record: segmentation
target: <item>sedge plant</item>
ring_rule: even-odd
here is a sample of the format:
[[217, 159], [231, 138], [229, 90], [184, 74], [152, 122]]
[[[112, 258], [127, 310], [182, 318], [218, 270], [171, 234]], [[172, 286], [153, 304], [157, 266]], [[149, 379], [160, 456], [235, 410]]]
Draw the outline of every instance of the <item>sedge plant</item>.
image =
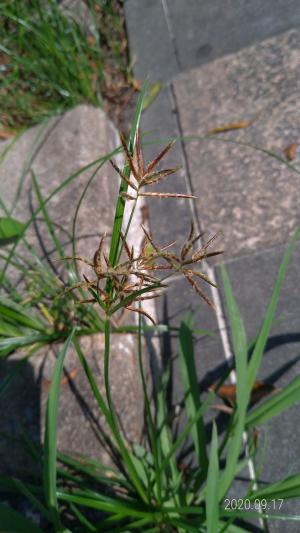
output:
[[[214, 306], [200, 284], [214, 284], [198, 267], [208, 257], [222, 252], [209, 249], [215, 238], [202, 244], [192, 225], [178, 252], [173, 252], [172, 243], [157, 244], [148, 227], [143, 227], [144, 241], [138, 254], [128, 243], [127, 237], [139, 196], [150, 196], [172, 200], [172, 194], [149, 192], [148, 188], [172, 174], [176, 169], [158, 170], [157, 165], [172, 147], [171, 142], [148, 164], [144, 163], [138, 130], [145, 91], [143, 89], [137, 106], [128, 142], [123, 138], [122, 143], [126, 161], [122, 170], [115, 164], [112, 153], [104, 159], [110, 160], [120, 178], [120, 188], [117, 200], [109, 253], [105, 253], [105, 235], [101, 236], [99, 245], [92, 259], [74, 255], [65, 257], [61, 252], [60, 258], [68, 264], [84, 261], [90, 268], [92, 274], [81, 280], [70, 275], [61, 289], [61, 298], [76, 298], [80, 309], [93, 309], [105, 337], [104, 362], [105, 395], [99, 390], [97, 378], [80, 346], [81, 325], [74, 319], [64, 331], [64, 342], [58, 355], [49, 392], [44, 443], [42, 447], [31, 444], [29, 448], [38, 461], [42, 456], [43, 468], [40, 473], [40, 483], [0, 477], [0, 487], [7, 492], [22, 494], [39, 513], [43, 529], [7, 505], [0, 505], [0, 519], [6, 531], [14, 531], [12, 524], [17, 524], [17, 531], [90, 532], [134, 532], [239, 532], [251, 530], [251, 520], [260, 520], [264, 529], [266, 520], [298, 518], [268, 513], [265, 503], [275, 498], [286, 499], [300, 497], [300, 472], [272, 484], [260, 486], [258, 477], [250, 482], [243, 499], [253, 504], [250, 510], [229, 509], [224, 506], [224, 500], [239, 473], [254, 459], [257, 452], [255, 429], [300, 400], [300, 378], [296, 377], [288, 386], [257, 405], [251, 404], [251, 397], [272, 323], [281, 288], [292, 251], [300, 233], [300, 228], [296, 231], [284, 255], [270, 302], [257, 338], [250, 344], [246, 336], [245, 329], [225, 268], [221, 268], [231, 330], [234, 362], [211, 391], [199, 391], [194, 354], [194, 326], [191, 314], [183, 319], [178, 334], [178, 357], [184, 397], [181, 407], [185, 412], [185, 421], [179, 432], [174, 431], [174, 417], [170, 417], [166, 395], [171, 372], [168, 366], [154, 383], [154, 399], [150, 397], [144, 364], [142, 336], [145, 331], [145, 320], [155, 321], [143, 307], [144, 300], [160, 297], [171, 275], [182, 275], [207, 305]], [[117, 465], [105, 465], [89, 457], [75, 457], [57, 450], [57, 421], [61, 378], [65, 359], [72, 343], [76, 351], [100, 411], [110, 431], [111, 444], [117, 456]], [[110, 380], [110, 342], [115, 326], [115, 316], [126, 310], [132, 311], [137, 318], [137, 356], [144, 397], [146, 435], [142, 444], [128, 441], [122, 432], [113, 403]], [[230, 409], [225, 434], [221, 437], [220, 430], [214, 420], [210, 440], [206, 421], [218, 393], [233, 369], [237, 374], [235, 400]], [[187, 441], [191, 445], [193, 460], [183, 466], [178, 458]], [[123, 223], [126, 202], [131, 203], [131, 216], [125, 229]], [[38, 208], [42, 211], [48, 202], [44, 199]], [[34, 318], [26, 315], [33, 322], [22, 326], [33, 327]], [[7, 261], [15, 261], [11, 251]], [[178, 193], [179, 197], [191, 197]], [[158, 330], [154, 323], [152, 331]]]

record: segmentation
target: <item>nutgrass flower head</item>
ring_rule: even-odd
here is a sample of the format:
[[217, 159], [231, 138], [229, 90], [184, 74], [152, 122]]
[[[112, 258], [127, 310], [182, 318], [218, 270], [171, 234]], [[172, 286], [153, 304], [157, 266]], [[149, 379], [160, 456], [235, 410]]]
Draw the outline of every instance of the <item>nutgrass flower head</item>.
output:
[[[105, 233], [101, 238], [92, 262], [80, 256], [66, 258], [80, 261], [91, 267], [95, 276], [91, 281], [86, 275], [83, 281], [67, 288], [65, 292], [69, 292], [79, 288], [88, 290], [91, 294], [92, 298], [80, 301], [84, 303], [98, 302], [105, 312], [111, 316], [117, 311], [126, 309], [146, 316], [154, 323], [153, 319], [141, 306], [141, 301], [158, 297], [166, 286], [165, 281], [175, 274], [181, 274], [198, 294], [210, 307], [214, 306], [199, 284], [200, 280], [215, 286], [205, 273], [197, 270], [197, 266], [207, 258], [222, 253], [222, 251], [208, 251], [218, 235], [215, 235], [197, 249], [194, 247], [204, 234], [196, 234], [193, 222], [188, 237], [182, 246], [179, 253], [169, 251], [176, 241], [163, 246], [156, 244], [149, 230], [143, 224], [141, 227], [145, 235], [139, 252], [135, 253], [134, 248], [129, 246], [124, 235], [120, 233], [121, 247], [123, 253], [116, 265], [112, 266], [104, 250]], [[130, 154], [124, 139], [121, 139], [130, 171], [129, 177], [122, 172], [112, 160], [111, 164], [120, 176], [136, 193], [135, 197], [127, 193], [121, 193], [126, 200], [137, 200], [139, 196], [196, 198], [191, 195], [153, 192], [149, 193], [140, 192], [143, 187], [155, 184], [175, 172], [178, 168], [172, 168], [156, 171], [155, 168], [175, 143], [171, 141], [149, 164], [145, 166], [138, 132], [137, 131], [134, 157]]]
[[135, 151], [132, 157], [127, 147], [127, 143], [122, 135], [121, 140], [122, 144], [130, 170], [130, 177], [127, 177], [111, 159], [110, 163], [120, 176], [132, 189], [133, 193], [122, 192], [121, 195], [128, 200], [136, 200], [140, 196], [164, 198], [197, 198], [192, 195], [177, 193], [179, 194], [160, 192], [141, 192], [142, 188], [156, 184], [163, 180], [165, 178], [179, 170], [180, 167], [170, 168], [162, 170], [155, 170], [158, 164], [174, 145], [175, 141], [168, 143], [148, 165], [144, 166], [144, 163], [139, 133], [137, 130], [136, 136]]

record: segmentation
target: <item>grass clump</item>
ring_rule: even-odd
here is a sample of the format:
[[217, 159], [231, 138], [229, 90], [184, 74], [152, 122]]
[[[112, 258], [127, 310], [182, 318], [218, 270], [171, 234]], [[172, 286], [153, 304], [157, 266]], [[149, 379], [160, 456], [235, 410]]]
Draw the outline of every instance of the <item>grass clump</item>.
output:
[[121, 5], [117, 0], [110, 2], [94, 0], [77, 2], [76, 7], [71, 8], [73, 2], [60, 3], [55, 0], [3, 0], [0, 7], [0, 59], [1, 69], [0, 108], [0, 125], [2, 129], [14, 129], [34, 124], [47, 117], [83, 102], [87, 102], [100, 107], [115, 96], [121, 99], [125, 88], [130, 88], [131, 82], [128, 63], [126, 38]]
[[[154, 382], [154, 395], [150, 398], [144, 367], [142, 337], [146, 328], [144, 321], [147, 316], [142, 307], [145, 298], [152, 298], [162, 292], [170, 275], [181, 274], [207, 304], [212, 304], [200, 287], [199, 282], [211, 283], [208, 277], [197, 268], [206, 257], [217, 253], [209, 250], [210, 241], [202, 246], [192, 224], [189, 236], [177, 254], [170, 251], [171, 245], [159, 247], [148, 229], [144, 228], [145, 240], [138, 256], [126, 241], [138, 197], [145, 196], [144, 187], [155, 185], [176, 169], [155, 170], [155, 166], [170, 148], [169, 143], [148, 166], [144, 164], [138, 128], [145, 94], [143, 90], [138, 103], [129, 140], [123, 142], [126, 163], [122, 171], [112, 162], [121, 179], [112, 231], [109, 254], [104, 253], [103, 236], [92, 261], [75, 256], [64, 257], [60, 245], [56, 242], [58, 256], [68, 265], [60, 296], [83, 307], [83, 320], [98, 320], [94, 327], [105, 335], [104, 370], [105, 392], [100, 391], [98, 380], [79, 344], [82, 325], [75, 314], [63, 332], [63, 342], [56, 362], [49, 392], [44, 442], [42, 446], [31, 444], [31, 451], [42, 466], [35, 480], [19, 480], [0, 477], [0, 490], [24, 495], [40, 515], [40, 526], [32, 524], [32, 531], [71, 532], [180, 532], [237, 533], [251, 530], [251, 520], [274, 520], [296, 519], [281, 512], [280, 516], [268, 511], [268, 502], [300, 497], [300, 472], [274, 483], [262, 484], [255, 470], [255, 479], [251, 479], [237, 507], [224, 504], [237, 478], [250, 461], [255, 464], [257, 450], [256, 428], [293, 405], [300, 400], [300, 385], [298, 377], [278, 393], [263, 399], [263, 403], [256, 405], [251, 400], [290, 257], [300, 233], [297, 229], [284, 255], [270, 301], [258, 336], [250, 344], [225, 268], [221, 269], [228, 312], [234, 358], [229, 368], [210, 391], [199, 390], [194, 351], [195, 330], [191, 314], [183, 318], [178, 334], [178, 355], [180, 374], [184, 396], [179, 406], [182, 424], [179, 431], [177, 416], [170, 408], [168, 397], [172, 360]], [[107, 440], [114, 452], [115, 464], [109, 467], [94, 459], [60, 452], [57, 445], [58, 406], [63, 367], [71, 344], [75, 349], [96, 402], [109, 430]], [[114, 331], [114, 315], [125, 308], [136, 312], [139, 324], [129, 330], [137, 333], [137, 357], [144, 398], [146, 431], [141, 442], [129, 442], [120, 425], [113, 403], [110, 380], [111, 338]], [[11, 296], [6, 311], [0, 306], [1, 320], [10, 328], [1, 330], [2, 341], [14, 342], [13, 326], [17, 317], [24, 328], [41, 328], [36, 314], [29, 313], [23, 300], [16, 309], [13, 290], [5, 273], [3, 277], [5, 288]], [[233, 369], [237, 377], [234, 400], [226, 411], [227, 421], [225, 430], [219, 426], [214, 401]], [[0, 521], [5, 524], [18, 523], [18, 531], [29, 531], [28, 519], [8, 505], [0, 505]], [[72, 269], [72, 261], [88, 262], [94, 277], [81, 280]], [[45, 210], [50, 197], [41, 200], [40, 206], [18, 237], [24, 241], [27, 227], [42, 210], [50, 232], [51, 222]], [[17, 238], [18, 224], [10, 225], [4, 237]], [[5, 259], [8, 264], [19, 262], [15, 246]], [[132, 206], [127, 226], [123, 227], [124, 211], [127, 202]], [[157, 198], [174, 196], [167, 193], [152, 193]], [[103, 163], [115, 157], [113, 153], [102, 158]], [[74, 175], [65, 181], [64, 186], [76, 179]], [[39, 345], [36, 339], [30, 348], [36, 349]], [[153, 324], [152, 331], [156, 333], [160, 329]]]

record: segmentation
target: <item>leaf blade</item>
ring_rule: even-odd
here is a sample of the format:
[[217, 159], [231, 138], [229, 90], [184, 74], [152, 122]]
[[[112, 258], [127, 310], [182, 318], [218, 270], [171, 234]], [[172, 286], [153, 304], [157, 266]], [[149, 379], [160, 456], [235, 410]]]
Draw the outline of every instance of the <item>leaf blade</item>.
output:
[[49, 392], [46, 416], [46, 422], [44, 442], [44, 456], [43, 475], [45, 498], [51, 513], [53, 523], [59, 532], [60, 527], [60, 519], [58, 510], [58, 506], [56, 490], [57, 468], [56, 462], [57, 458], [57, 429], [58, 407], [59, 395], [61, 379], [64, 361], [74, 333], [73, 329], [60, 351], [54, 369], [53, 376]]

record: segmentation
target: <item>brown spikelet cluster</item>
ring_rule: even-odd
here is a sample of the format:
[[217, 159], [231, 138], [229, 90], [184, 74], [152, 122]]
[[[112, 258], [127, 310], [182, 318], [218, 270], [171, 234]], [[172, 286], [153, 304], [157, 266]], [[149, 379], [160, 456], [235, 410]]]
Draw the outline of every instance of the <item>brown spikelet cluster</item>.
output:
[[[121, 236], [124, 243], [124, 249], [127, 256], [127, 260], [121, 262], [114, 267], [110, 267], [108, 259], [103, 249], [105, 235], [103, 235], [100, 240], [99, 246], [94, 255], [93, 262], [79, 256], [73, 257], [66, 257], [66, 259], [74, 259], [83, 262], [93, 269], [96, 279], [91, 280], [84, 276], [84, 281], [76, 284], [69, 288], [64, 292], [69, 292], [79, 288], [86, 288], [92, 290], [97, 297], [87, 300], [82, 300], [81, 303], [95, 302], [100, 299], [105, 306], [107, 314], [112, 314], [119, 309], [123, 308], [143, 314], [153, 321], [152, 317], [141, 308], [133, 308], [134, 303], [160, 296], [157, 292], [166, 286], [157, 278], [149, 273], [148, 264], [152, 258], [147, 256], [144, 249], [135, 257], [133, 247], [130, 249], [122, 234]], [[106, 290], [108, 280], [110, 283], [110, 290]]]
[[[196, 251], [194, 251], [194, 245], [204, 234], [195, 234], [194, 224], [192, 222], [190, 232], [188, 238], [184, 243], [179, 254], [164, 251], [175, 243], [175, 242], [168, 245], [162, 248], [158, 248], [155, 244], [150, 234], [143, 225], [142, 228], [145, 234], [147, 241], [151, 246], [155, 252], [147, 256], [152, 260], [151, 270], [167, 270], [170, 272], [168, 277], [174, 274], [182, 274], [201, 297], [210, 307], [214, 307], [212, 303], [201, 288], [198, 282], [200, 279], [215, 287], [217, 286], [209, 279], [207, 275], [202, 272], [195, 270], [195, 266], [207, 258], [221, 254], [224, 251], [207, 251], [214, 242], [218, 236], [218, 233], [212, 237], [202, 246]], [[164, 260], [164, 264], [153, 264], [153, 258]]]
[[[94, 255], [93, 263], [80, 256], [72, 258], [83, 262], [91, 267], [95, 275], [95, 279], [91, 280], [84, 276], [84, 281], [69, 287], [66, 292], [72, 291], [79, 288], [85, 288], [94, 291], [93, 298], [81, 301], [85, 303], [101, 300], [105, 306], [107, 313], [112, 314], [117, 310], [124, 308], [145, 315], [154, 323], [153, 318], [139, 305], [142, 301], [158, 297], [163, 289], [168, 286], [164, 282], [174, 274], [182, 274], [194, 289], [209, 306], [213, 307], [212, 303], [198, 283], [202, 281], [214, 286], [216, 285], [203, 273], [194, 268], [205, 259], [222, 253], [222, 251], [207, 251], [216, 238], [216, 235], [210, 239], [196, 251], [192, 251], [194, 244], [202, 236], [194, 234], [194, 227], [192, 223], [190, 234], [178, 254], [173, 253], [168, 250], [176, 243], [173, 242], [162, 247], [156, 245], [151, 235], [144, 226], [142, 226], [145, 236], [140, 253], [135, 256], [133, 248], [129, 247], [123, 236], [124, 248], [127, 258], [114, 267], [109, 266], [108, 258], [103, 250], [104, 236], [100, 239], [100, 244]], [[109, 279], [113, 291], [107, 291], [106, 286]], [[159, 272], [164, 274], [163, 278], [156, 276]], [[134, 306], [138, 301], [139, 307]]]
[[178, 171], [180, 167], [173, 168], [169, 168], [162, 170], [155, 170], [158, 164], [174, 145], [175, 141], [173, 141], [166, 145], [152, 161], [145, 167], [144, 164], [139, 133], [137, 130], [134, 156], [132, 157], [128, 149], [126, 141], [122, 135], [121, 140], [130, 170], [130, 177], [127, 177], [111, 159], [110, 162], [113, 167], [120, 176], [132, 189], [132, 193], [122, 192], [121, 195], [128, 200], [137, 200], [138, 196], [165, 198], [196, 198], [194, 195], [178, 194], [159, 192], [141, 192], [142, 188], [156, 184], [168, 176]]
[[[93, 298], [81, 302], [98, 302], [107, 315], [113, 316], [116, 311], [127, 309], [142, 314], [154, 322], [153, 318], [141, 307], [141, 302], [148, 299], [156, 298], [166, 286], [165, 281], [173, 275], [182, 274], [190, 285], [209, 306], [214, 306], [199, 284], [202, 281], [215, 286], [208, 276], [196, 268], [205, 259], [222, 253], [222, 251], [208, 251], [218, 235], [215, 235], [197, 249], [196, 244], [203, 235], [195, 232], [193, 223], [188, 236], [182, 246], [179, 253], [173, 253], [170, 249], [176, 242], [161, 246], [155, 243], [150, 231], [143, 224], [141, 227], [145, 235], [139, 252], [135, 253], [134, 248], [129, 246], [123, 234], [121, 233], [121, 248], [124, 256], [114, 267], [110, 264], [104, 250], [105, 235], [101, 236], [100, 243], [91, 262], [81, 256], [65, 258], [79, 260], [88, 265], [93, 271], [95, 277], [91, 280], [85, 276], [83, 281], [66, 289], [66, 293], [78, 289], [87, 289], [91, 294]], [[177, 170], [169, 168], [164, 170], [155, 171], [155, 168], [174, 143], [169, 143], [148, 165], [144, 165], [139, 136], [137, 132], [134, 157], [131, 157], [123, 138], [123, 145], [130, 171], [129, 177], [122, 173], [112, 160], [111, 163], [120, 176], [136, 193], [135, 197], [124, 192], [125, 199], [135, 200], [142, 195], [150, 195], [158, 197], [180, 197], [191, 198], [191, 195], [162, 193], [140, 193], [142, 187], [157, 183]]]

